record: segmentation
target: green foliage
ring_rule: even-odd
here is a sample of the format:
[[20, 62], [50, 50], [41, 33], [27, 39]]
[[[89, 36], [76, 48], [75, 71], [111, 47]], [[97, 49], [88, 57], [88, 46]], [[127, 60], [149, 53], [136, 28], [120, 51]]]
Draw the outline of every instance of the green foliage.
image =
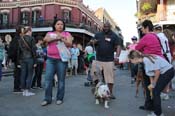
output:
[[141, 12], [137, 12], [133, 15], [138, 18], [142, 15]]
[[141, 8], [144, 12], [149, 12], [152, 8], [151, 4], [146, 2], [146, 4], [145, 2]]

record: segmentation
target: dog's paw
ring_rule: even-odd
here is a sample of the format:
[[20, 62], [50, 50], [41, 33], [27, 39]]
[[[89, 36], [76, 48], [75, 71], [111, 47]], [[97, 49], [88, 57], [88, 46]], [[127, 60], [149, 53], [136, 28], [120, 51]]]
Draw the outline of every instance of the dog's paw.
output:
[[108, 109], [109, 107], [108, 103], [110, 102], [106, 101], [105, 100], [104, 107]]
[[107, 109], [110, 107], [107, 105], [103, 106]]
[[96, 105], [100, 104], [98, 99], [97, 98], [95, 104], [98, 104]]

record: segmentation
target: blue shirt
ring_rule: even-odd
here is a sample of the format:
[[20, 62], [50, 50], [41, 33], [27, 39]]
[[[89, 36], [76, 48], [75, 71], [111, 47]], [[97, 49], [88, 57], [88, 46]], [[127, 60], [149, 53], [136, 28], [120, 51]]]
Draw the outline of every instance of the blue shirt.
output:
[[78, 48], [71, 48], [70, 53], [71, 51], [71, 59], [74, 60], [78, 60], [78, 57], [80, 53]]

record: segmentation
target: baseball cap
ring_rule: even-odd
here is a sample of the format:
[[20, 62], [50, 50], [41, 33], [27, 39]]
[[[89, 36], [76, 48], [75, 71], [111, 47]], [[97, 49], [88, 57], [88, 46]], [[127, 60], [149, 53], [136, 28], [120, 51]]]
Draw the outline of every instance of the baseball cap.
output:
[[130, 39], [133, 40], [137, 40], [137, 38], [138, 37], [134, 36]]
[[159, 30], [163, 29], [162, 28], [160, 24], [156, 24], [155, 26], [154, 24], [154, 29]]

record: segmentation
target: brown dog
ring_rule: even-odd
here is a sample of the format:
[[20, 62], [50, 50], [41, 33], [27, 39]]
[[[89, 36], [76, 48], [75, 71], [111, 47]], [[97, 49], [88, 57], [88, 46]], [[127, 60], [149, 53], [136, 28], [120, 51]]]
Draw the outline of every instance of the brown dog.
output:
[[134, 97], [138, 97], [139, 89], [140, 82], [142, 85], [144, 97], [146, 96], [146, 91], [144, 86], [143, 73], [142, 71], [138, 71], [137, 73], [136, 80], [136, 96]]

